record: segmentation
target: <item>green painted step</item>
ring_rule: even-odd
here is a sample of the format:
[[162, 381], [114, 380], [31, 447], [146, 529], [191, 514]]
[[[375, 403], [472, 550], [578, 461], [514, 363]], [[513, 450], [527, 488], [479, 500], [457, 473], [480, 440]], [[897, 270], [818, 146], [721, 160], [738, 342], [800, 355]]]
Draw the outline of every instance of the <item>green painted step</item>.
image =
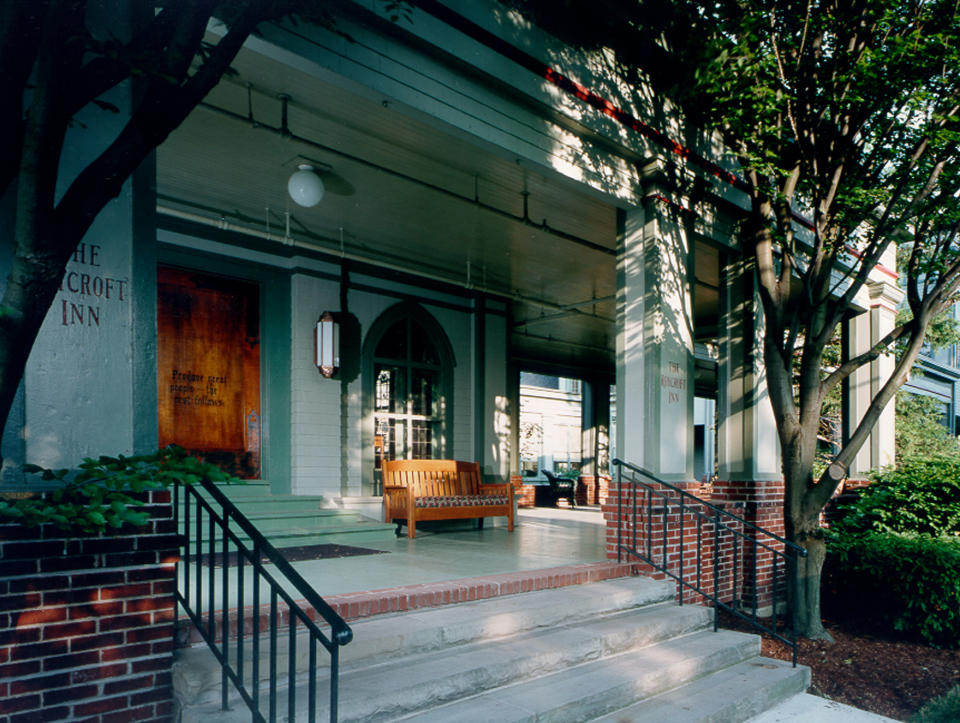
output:
[[[324, 497], [315, 495], [271, 494], [269, 482], [259, 480], [249, 480], [242, 484], [220, 484], [219, 488], [248, 520], [277, 548], [294, 547], [324, 544], [359, 545], [394, 540], [394, 526], [366, 518], [354, 511], [333, 509], [324, 506]], [[241, 533], [239, 537], [244, 541], [250, 539]]]

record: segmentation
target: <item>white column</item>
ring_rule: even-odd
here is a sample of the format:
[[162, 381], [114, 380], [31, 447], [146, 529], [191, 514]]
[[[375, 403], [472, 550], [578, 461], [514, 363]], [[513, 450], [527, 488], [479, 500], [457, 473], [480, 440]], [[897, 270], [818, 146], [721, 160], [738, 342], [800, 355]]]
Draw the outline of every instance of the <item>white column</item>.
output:
[[[868, 284], [870, 299], [870, 343], [875, 345], [896, 326], [896, 309], [903, 297], [903, 291], [890, 281], [886, 279]], [[893, 465], [895, 460], [895, 405], [891, 400], [881, 413], [880, 417], [871, 434], [870, 447], [870, 463], [872, 469], [880, 469]], [[892, 375], [895, 367], [895, 359], [892, 353], [881, 355], [870, 364], [870, 396], [874, 398]]]
[[692, 251], [684, 230], [670, 219], [654, 199], [645, 208], [630, 210], [623, 215], [618, 258], [617, 369], [617, 454], [623, 460], [640, 466], [669, 481], [690, 481], [693, 473], [693, 372]]
[[[848, 358], [866, 352], [894, 328], [896, 321], [896, 309], [903, 297], [903, 293], [892, 276], [868, 282], [869, 310], [846, 322], [845, 349]], [[853, 433], [873, 399], [893, 373], [895, 362], [894, 354], [886, 353], [857, 370], [846, 380], [844, 412], [844, 435], [846, 440]], [[849, 470], [849, 478], [859, 480], [867, 479], [868, 473], [895, 464], [895, 405], [891, 402], [883, 410], [868, 439], [861, 448]]]
[[[853, 372], [845, 381], [843, 412], [844, 441], [850, 437], [864, 415], [871, 399], [870, 366], [865, 365]], [[845, 358], [851, 358], [869, 349], [871, 333], [870, 329], [871, 323], [870, 312], [864, 312], [844, 322], [844, 344]], [[872, 441], [868, 439], [858, 452], [849, 468], [848, 477], [854, 480], [866, 480], [872, 467], [871, 456]]]
[[769, 398], [763, 356], [763, 314], [757, 291], [754, 266], [748, 259], [737, 259], [727, 264], [721, 278], [720, 311], [720, 350], [718, 370], [718, 415], [719, 419], [718, 442], [719, 480], [778, 480], [781, 476], [780, 448], [772, 406]]

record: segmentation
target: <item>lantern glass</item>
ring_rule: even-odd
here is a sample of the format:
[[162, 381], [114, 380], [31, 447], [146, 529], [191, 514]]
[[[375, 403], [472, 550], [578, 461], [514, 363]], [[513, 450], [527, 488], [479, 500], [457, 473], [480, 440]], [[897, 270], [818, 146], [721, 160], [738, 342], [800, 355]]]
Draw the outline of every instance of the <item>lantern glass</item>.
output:
[[339, 367], [340, 362], [339, 355], [339, 325], [330, 312], [324, 312], [317, 323], [315, 331], [316, 346], [315, 351], [315, 363], [324, 377], [332, 377]]

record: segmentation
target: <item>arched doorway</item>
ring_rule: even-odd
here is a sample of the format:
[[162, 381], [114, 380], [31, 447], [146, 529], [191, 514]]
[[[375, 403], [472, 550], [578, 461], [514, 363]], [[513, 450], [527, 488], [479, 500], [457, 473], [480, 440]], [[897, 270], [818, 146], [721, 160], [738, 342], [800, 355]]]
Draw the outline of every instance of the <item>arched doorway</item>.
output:
[[443, 458], [451, 452], [449, 442], [452, 423], [454, 355], [448, 339], [439, 323], [418, 304], [404, 302], [389, 309], [372, 325], [363, 346], [363, 483], [365, 495], [382, 495], [380, 469], [383, 459], [418, 459]]

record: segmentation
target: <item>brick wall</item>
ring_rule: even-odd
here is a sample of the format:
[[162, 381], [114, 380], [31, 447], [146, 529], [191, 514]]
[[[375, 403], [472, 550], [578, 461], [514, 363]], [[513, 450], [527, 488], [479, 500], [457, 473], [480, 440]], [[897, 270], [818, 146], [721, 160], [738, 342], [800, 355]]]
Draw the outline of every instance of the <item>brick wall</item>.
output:
[[[763, 545], [754, 545], [749, 527], [726, 518], [718, 536], [714, 528], [713, 512], [704, 506], [684, 500], [682, 504], [677, 494], [665, 488], [657, 489], [664, 495], [647, 493], [642, 486], [634, 498], [634, 489], [627, 485], [622, 493], [622, 506], [618, 509], [619, 492], [613, 486], [602, 508], [607, 525], [607, 557], [616, 560], [619, 540], [621, 545], [638, 551], [643, 556], [710, 594], [716, 594], [726, 602], [751, 610], [755, 602], [760, 616], [770, 616], [775, 596], [782, 603], [785, 586], [783, 558], [778, 558], [775, 570], [773, 553], [766, 545], [776, 549], [782, 546], [762, 537]], [[716, 482], [712, 485], [710, 503], [779, 536], [783, 535], [782, 501], [783, 481], [750, 481], [746, 482]], [[702, 598], [686, 588], [683, 593], [684, 602], [700, 602]], [[639, 570], [660, 578], [667, 577], [650, 566]], [[621, 552], [622, 562], [634, 562], [640, 558]], [[702, 496], [702, 492], [696, 484], [688, 492]], [[714, 540], [720, 542], [714, 554]]]
[[[739, 514], [749, 522], [780, 537], [785, 535], [783, 512], [784, 484], [782, 479], [776, 480], [714, 481], [712, 491], [714, 504], [735, 503], [742, 504], [743, 508]], [[762, 536], [763, 545], [744, 545], [741, 556], [744, 582], [741, 594], [745, 601], [752, 601], [754, 593], [762, 615], [769, 615], [774, 596], [775, 573], [779, 593], [778, 600], [783, 600], [783, 557], [778, 557], [776, 571], [774, 567], [774, 550], [783, 551], [783, 545]], [[751, 577], [746, 574], [756, 568], [756, 577]]]
[[578, 505], [603, 505], [606, 501], [607, 496], [610, 483], [610, 477], [606, 475], [595, 476], [591, 475], [581, 475], [578, 484], [576, 494], [576, 500]]
[[153, 520], [134, 534], [117, 534], [69, 539], [53, 526], [29, 529], [13, 524], [0, 524], [0, 723], [29, 723], [64, 720], [103, 723], [135, 721], [170, 721], [174, 713], [170, 671], [172, 665], [175, 569], [177, 542], [168, 492], [152, 492], [147, 502]]
[[521, 508], [535, 507], [535, 499], [536, 487], [532, 485], [525, 485], [523, 482], [523, 477], [519, 475], [510, 475], [510, 484], [514, 486], [515, 498], [517, 502], [517, 506]]

